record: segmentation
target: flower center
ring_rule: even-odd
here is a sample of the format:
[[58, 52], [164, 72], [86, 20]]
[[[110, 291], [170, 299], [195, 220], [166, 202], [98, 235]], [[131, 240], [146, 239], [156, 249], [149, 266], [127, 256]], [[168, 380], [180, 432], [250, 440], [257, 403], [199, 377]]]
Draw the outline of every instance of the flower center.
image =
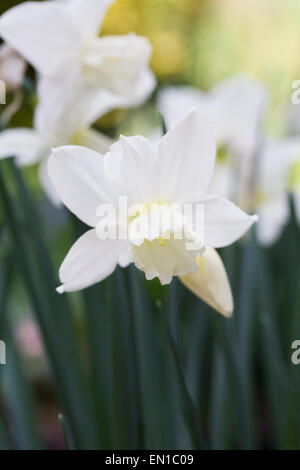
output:
[[129, 225], [129, 237], [133, 244], [139, 245], [145, 242], [152, 242], [156, 240], [159, 242], [160, 246], [164, 247], [173, 234], [184, 230], [184, 216], [178, 209], [178, 207], [172, 207], [167, 204], [159, 203], [154, 203], [152, 204], [141, 204], [130, 206], [128, 219]]

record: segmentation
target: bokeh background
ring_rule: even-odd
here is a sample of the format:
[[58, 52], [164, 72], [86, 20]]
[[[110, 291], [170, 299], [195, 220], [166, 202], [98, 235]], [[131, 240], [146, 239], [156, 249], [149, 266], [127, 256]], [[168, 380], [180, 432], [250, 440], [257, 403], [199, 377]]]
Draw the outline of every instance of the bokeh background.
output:
[[[279, 242], [271, 248], [261, 249], [251, 235], [240, 243], [221, 252], [232, 284], [236, 307], [234, 320], [224, 320], [174, 282], [170, 289], [163, 289], [154, 281], [146, 285], [141, 275], [133, 281], [132, 272], [117, 273], [99, 286], [67, 297], [66, 306], [48, 293], [57, 281], [57, 270], [69, 246], [84, 228], [64, 211], [57, 211], [46, 200], [37, 182], [35, 167], [22, 171], [30, 199], [26, 214], [30, 220], [23, 220], [19, 234], [25, 245], [25, 255], [33, 261], [31, 274], [23, 270], [24, 257], [11, 242], [2, 206], [0, 213], [0, 254], [1, 268], [0, 337], [7, 342], [7, 365], [0, 367], [0, 447], [62, 449], [74, 439], [84, 448], [241, 448], [300, 448], [300, 368], [291, 364], [291, 342], [300, 337], [299, 261], [300, 247], [299, 228], [292, 217]], [[149, 37], [154, 49], [151, 66], [158, 79], [158, 87], [169, 84], [187, 84], [206, 90], [224, 78], [243, 73], [262, 82], [270, 91], [270, 106], [264, 124], [269, 133], [278, 136], [285, 135], [288, 127], [287, 116], [291, 101], [291, 83], [300, 77], [300, 2], [293, 0], [117, 0], [106, 17], [102, 34], [123, 34], [133, 31]], [[138, 110], [115, 110], [100, 120], [96, 125], [109, 135], [147, 133], [161, 122], [153, 99]], [[35, 98], [29, 85], [22, 107], [12, 119], [10, 126], [31, 125]], [[18, 176], [3, 166], [16, 213], [22, 219], [20, 201], [24, 196], [16, 183]], [[37, 300], [30, 294], [30, 275], [47, 283]], [[54, 280], [45, 277], [46, 266], [49, 256], [54, 266]], [[0, 13], [21, 2], [1, 0]], [[39, 218], [43, 242], [34, 238], [34, 226]], [[34, 84], [34, 71], [28, 69], [29, 82]], [[55, 361], [65, 361], [64, 370]], [[53, 317], [48, 326], [47, 319], [52, 311]]]

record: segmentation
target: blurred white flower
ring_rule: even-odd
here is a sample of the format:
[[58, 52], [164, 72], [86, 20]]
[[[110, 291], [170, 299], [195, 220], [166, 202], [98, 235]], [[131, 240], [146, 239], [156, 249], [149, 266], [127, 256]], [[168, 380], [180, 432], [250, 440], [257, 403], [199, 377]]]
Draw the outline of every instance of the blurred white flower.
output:
[[[222, 264], [215, 252], [209, 249], [204, 256], [203, 262], [198, 260], [199, 252], [187, 250], [185, 239], [177, 239], [172, 231], [168, 240], [160, 237], [169, 230], [158, 225], [155, 230], [160, 236], [154, 240], [145, 233], [145, 239], [139, 240], [114, 238], [99, 239], [95, 228], [98, 223], [97, 208], [104, 203], [116, 206], [119, 196], [126, 196], [130, 204], [143, 204], [151, 210], [151, 204], [156, 203], [170, 209], [173, 204], [204, 204], [204, 228], [205, 244], [209, 247], [221, 247], [231, 244], [243, 235], [257, 218], [249, 216], [228, 200], [209, 195], [207, 191], [213, 174], [215, 158], [215, 141], [212, 128], [208, 120], [195, 111], [191, 111], [162, 138], [158, 146], [152, 146], [149, 140], [142, 137], [123, 137], [112, 147], [110, 152], [104, 156], [81, 147], [69, 146], [58, 148], [52, 152], [48, 164], [50, 178], [61, 200], [77, 217], [93, 228], [82, 236], [73, 246], [66, 257], [60, 269], [60, 278], [63, 285], [57, 289], [60, 293], [82, 289], [102, 280], [114, 271], [117, 264], [124, 266], [132, 262], [140, 269], [144, 271], [147, 279], [159, 278], [162, 284], [169, 284], [174, 276], [184, 276], [198, 272], [200, 264], [200, 274], [184, 281], [191, 289], [221, 312], [228, 315], [232, 314], [232, 299], [227, 277]], [[129, 220], [129, 234], [132, 223], [143, 225], [144, 213], [137, 213], [135, 218]], [[192, 227], [192, 237], [196, 228]]]
[[7, 44], [2, 44], [0, 47], [0, 80], [4, 81], [7, 91], [15, 91], [22, 85], [24, 78], [26, 70], [26, 63], [24, 59], [20, 54]]
[[108, 7], [112, 4], [114, 0], [53, 0], [42, 2], [26, 2], [9, 10], [0, 17], [0, 35], [17, 50], [34, 66], [41, 76], [40, 86], [46, 89], [57, 107], [74, 105], [74, 102], [80, 102], [79, 107], [83, 109], [81, 102], [94, 109], [94, 120], [100, 115], [116, 107], [128, 107], [137, 105], [144, 101], [154, 89], [155, 79], [148, 66], [152, 50], [150, 43], [146, 38], [134, 35], [98, 37]]
[[225, 197], [236, 198], [243, 192], [251, 171], [259, 134], [261, 120], [267, 99], [266, 90], [258, 83], [244, 76], [237, 76], [223, 81], [213, 88], [206, 94], [195, 88], [187, 87], [168, 87], [159, 94], [158, 103], [159, 108], [165, 120], [167, 128], [171, 129], [182, 116], [191, 108], [195, 108], [204, 115], [209, 117], [213, 124], [218, 146], [218, 150], [215, 173], [210, 190]]
[[93, 111], [89, 115], [87, 106], [83, 107], [85, 112], [80, 112], [79, 107], [69, 108], [62, 113], [56, 108], [51, 100], [51, 95], [42, 96], [42, 104], [38, 105], [35, 112], [35, 118], [34, 129], [26, 128], [14, 128], [5, 130], [0, 133], [0, 158], [15, 157], [16, 161], [19, 166], [28, 166], [40, 161], [39, 173], [41, 184], [51, 202], [56, 205], [60, 204], [59, 199], [50, 181], [47, 170], [47, 161], [52, 148], [59, 145], [74, 144], [83, 145], [102, 153], [106, 153], [114, 141], [99, 132], [90, 128], [93, 120]]
[[168, 128], [172, 128], [182, 114], [192, 107], [209, 117], [214, 125], [219, 147], [216, 162], [216, 168], [210, 188], [210, 192], [242, 201], [243, 205], [253, 207], [259, 213], [258, 236], [260, 243], [267, 245], [275, 242], [278, 238], [289, 217], [288, 191], [292, 192], [294, 196], [296, 214], [300, 221], [300, 186], [291, 188], [288, 184], [289, 174], [293, 165], [300, 159], [300, 138], [289, 138], [281, 140], [265, 139], [261, 132], [260, 126], [267, 102], [267, 94], [265, 89], [257, 83], [245, 77], [234, 77], [219, 84], [206, 94], [196, 89], [188, 87], [174, 87], [163, 90], [159, 95], [158, 104]]
[[294, 163], [300, 162], [300, 139], [296, 138], [287, 138], [285, 139], [267, 139], [264, 143], [259, 158], [256, 176], [256, 189], [254, 195], [254, 203], [259, 216], [259, 220], [257, 229], [259, 241], [264, 245], [268, 245], [277, 241], [290, 215], [289, 204], [289, 196], [288, 191], [293, 191], [296, 211], [300, 222], [299, 201], [299, 194], [296, 187], [293, 187], [288, 183]]
[[14, 114], [18, 112], [23, 102], [23, 93], [21, 87], [23, 83], [27, 66], [27, 65], [23, 57], [16, 51], [5, 43], [0, 46], [0, 82], [1, 87], [0, 94], [1, 94], [0, 99], [1, 104], [7, 104], [7, 92], [13, 92], [13, 98], [5, 108], [1, 112], [0, 118], [1, 120], [1, 126], [4, 127], [11, 119]]

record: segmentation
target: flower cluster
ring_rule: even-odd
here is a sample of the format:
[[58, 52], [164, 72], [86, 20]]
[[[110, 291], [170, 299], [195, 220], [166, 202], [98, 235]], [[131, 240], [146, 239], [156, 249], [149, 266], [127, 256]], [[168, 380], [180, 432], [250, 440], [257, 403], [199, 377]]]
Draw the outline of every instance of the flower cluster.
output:
[[106, 152], [112, 144], [110, 140], [89, 129], [93, 122], [107, 112], [118, 107], [137, 106], [149, 97], [155, 86], [155, 80], [148, 66], [151, 54], [151, 46], [146, 38], [133, 35], [102, 37], [98, 36], [107, 10], [113, 2], [112, 0], [55, 0], [42, 3], [34, 2], [27, 2], [16, 7], [3, 14], [0, 21], [0, 33], [3, 39], [20, 53], [38, 72], [38, 105], [35, 112], [34, 130], [21, 128], [2, 132], [0, 140], [0, 156], [5, 157], [13, 154], [21, 165], [26, 165], [41, 161], [40, 171], [41, 181], [45, 190], [52, 201], [58, 203], [57, 198], [47, 174], [46, 163], [52, 147], [74, 143], [94, 148], [101, 152]]
[[[159, 105], [169, 130], [155, 142], [140, 136], [122, 137], [116, 142], [90, 127], [95, 121], [109, 111], [117, 108], [138, 106], [150, 96], [155, 87], [156, 81], [149, 67], [151, 46], [148, 40], [133, 33], [122, 36], [99, 36], [104, 17], [113, 0], [52, 0], [41, 3], [29, 2], [13, 8], [0, 18], [0, 35], [34, 67], [38, 76], [38, 104], [35, 111], [34, 128], [7, 129], [0, 134], [0, 157], [15, 156], [20, 166], [40, 162], [41, 183], [52, 202], [65, 206], [91, 228], [71, 248], [60, 268], [60, 293], [82, 289], [102, 280], [113, 272], [117, 265], [124, 267], [131, 263], [144, 272], [148, 280], [158, 277], [162, 284], [169, 284], [174, 276], [179, 276], [185, 286], [222, 314], [230, 316], [233, 310], [232, 294], [225, 269], [216, 249], [233, 243], [243, 235], [258, 218], [250, 216], [228, 199], [241, 192], [257, 148], [257, 116], [261, 116], [265, 94], [261, 87], [240, 78], [216, 88], [207, 96], [194, 89], [171, 89], [163, 91], [159, 98]], [[127, 239], [114, 236], [100, 237], [97, 229], [101, 209], [108, 204], [117, 211], [119, 197], [126, 197], [128, 204], [143, 207], [125, 216], [129, 230]], [[201, 223], [194, 223], [194, 219], [181, 214], [179, 208], [188, 203], [194, 212], [199, 204], [204, 209]], [[235, 172], [232, 159], [238, 162], [239, 178]], [[177, 223], [165, 222], [172, 213]], [[139, 227], [139, 237], [131, 236]]]

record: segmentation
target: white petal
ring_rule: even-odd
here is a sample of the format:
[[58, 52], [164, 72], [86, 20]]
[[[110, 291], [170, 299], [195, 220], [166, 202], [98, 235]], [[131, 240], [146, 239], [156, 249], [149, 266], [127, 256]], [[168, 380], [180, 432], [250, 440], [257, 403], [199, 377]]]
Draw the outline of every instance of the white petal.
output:
[[132, 251], [130, 246], [126, 246], [126, 251], [122, 252], [119, 256], [118, 259], [118, 264], [123, 268], [124, 268], [130, 265], [133, 261]]
[[152, 46], [147, 38], [131, 33], [127, 35], [122, 35], [106, 36], [92, 39], [87, 43], [85, 51], [82, 58], [82, 65], [86, 80], [90, 83], [107, 90], [116, 95], [124, 96], [130, 93], [140, 74], [149, 63], [152, 51]]
[[296, 162], [300, 154], [300, 139], [290, 137], [292, 138], [280, 139], [269, 139], [264, 142], [260, 159], [258, 189], [269, 195], [275, 194], [275, 195], [283, 191], [287, 184], [288, 174], [292, 164]]
[[161, 127], [157, 127], [152, 130], [147, 132], [146, 132], [145, 136], [148, 138], [151, 143], [152, 146], [158, 154], [158, 152], [159, 144], [163, 136], [163, 132]]
[[30, 165], [35, 163], [42, 157], [43, 149], [43, 142], [38, 133], [33, 130], [25, 128], [6, 129], [0, 133], [0, 158], [12, 157], [16, 157], [18, 164], [22, 166], [25, 165]]
[[[126, 108], [139, 106], [147, 100], [153, 91], [156, 85], [156, 81], [154, 75], [145, 64], [135, 75], [135, 79], [126, 87], [124, 89], [114, 93], [111, 89], [101, 86], [98, 84], [88, 86], [84, 81], [80, 86], [80, 88], [76, 93], [76, 99], [79, 100], [75, 104], [77, 107], [83, 109], [83, 115], [87, 114], [88, 118], [85, 118], [86, 122], [88, 119], [90, 123], [94, 121], [104, 114], [116, 108]], [[117, 76], [122, 79], [122, 77], [118, 72]]]
[[[123, 102], [122, 107], [130, 106], [134, 107], [138, 106], [142, 104], [149, 98], [151, 94], [154, 90], [156, 86], [156, 80], [155, 76], [148, 67], [145, 67], [140, 73], [131, 92], [128, 97], [125, 97]], [[127, 100], [127, 105], [125, 104]]]
[[38, 83], [38, 93], [39, 103], [36, 109], [35, 116], [35, 126], [42, 135], [46, 136], [50, 141], [57, 140], [55, 146], [69, 144], [73, 135], [77, 130], [90, 125], [95, 119], [99, 117], [95, 111], [95, 102], [84, 100], [85, 95], [85, 91], [80, 74], [76, 68], [70, 70], [62, 77], [57, 75], [57, 78], [41, 77]]
[[232, 162], [224, 163], [216, 163], [215, 168], [212, 180], [209, 189], [209, 194], [216, 194], [221, 197], [228, 198], [232, 198], [234, 192], [233, 187], [234, 189], [234, 180], [235, 176], [234, 171], [232, 166]]
[[176, 87], [167, 87], [160, 92], [158, 98], [158, 106], [160, 111], [164, 118], [167, 128], [170, 129], [189, 112], [193, 108], [204, 115], [211, 118], [211, 100], [208, 94], [206, 94], [195, 88], [184, 86]]
[[129, 203], [148, 203], [156, 200], [158, 193], [157, 162], [157, 156], [154, 152], [149, 140], [141, 136], [127, 137], [121, 136], [120, 140], [111, 147], [111, 151], [104, 157], [104, 166], [107, 177], [117, 185], [119, 193], [129, 197]]
[[184, 285], [197, 296], [217, 311], [227, 317], [231, 317], [233, 310], [233, 300], [229, 281], [222, 260], [214, 248], [207, 247], [203, 258], [199, 256], [197, 258], [198, 270], [196, 273], [192, 273], [180, 278]]
[[114, 109], [120, 108], [120, 109], [140, 106], [142, 104], [147, 100], [155, 88], [156, 82], [154, 76], [150, 70], [146, 69], [139, 74], [135, 83], [126, 94], [114, 94], [111, 92], [97, 86], [92, 87], [82, 86], [80, 93], [77, 94], [77, 98], [81, 101], [77, 101], [77, 107], [86, 108], [83, 115], [87, 115], [86, 122], [89, 121], [91, 123], [103, 115]]
[[170, 131], [163, 137], [160, 146], [160, 158], [161, 180], [162, 189], [161, 194], [161, 199], [165, 202], [174, 202], [178, 203], [187, 202], [199, 199], [206, 191], [212, 178], [215, 160], [216, 148], [213, 130], [209, 120], [195, 111], [191, 111]]
[[19, 54], [12, 48], [6, 44], [2, 44], [0, 47], [0, 79], [5, 82], [6, 86], [8, 90], [14, 90], [20, 87], [23, 82], [26, 69], [26, 63], [22, 56]]
[[58, 293], [80, 290], [99, 282], [111, 274], [114, 270], [119, 260], [128, 250], [128, 245], [125, 241], [113, 240], [101, 240], [97, 237], [96, 230], [92, 229], [80, 237], [72, 247], [63, 262], [60, 268], [59, 274], [62, 285], [58, 289]]
[[231, 244], [243, 236], [246, 231], [250, 228], [253, 223], [257, 221], [257, 215], [250, 216], [236, 206], [235, 204], [228, 200], [214, 196], [210, 196], [204, 203], [204, 244], [216, 248], [223, 247]]
[[281, 234], [283, 228], [287, 221], [289, 217], [289, 208], [288, 197], [287, 193], [282, 192], [275, 197], [271, 199], [266, 203], [261, 206], [258, 210], [259, 217], [257, 229], [258, 238], [261, 244], [265, 245], [269, 245], [276, 242]]
[[26, 2], [9, 10], [1, 16], [0, 23], [0, 34], [6, 41], [18, 51], [41, 73], [47, 75], [51, 75], [55, 73], [57, 69], [63, 65], [66, 66], [76, 57], [80, 49], [80, 37], [65, 8], [65, 2], [62, 2], [58, 1], [34, 2]]
[[111, 110], [118, 108], [125, 108], [139, 105], [145, 101], [152, 92], [155, 86], [155, 81], [151, 72], [147, 69], [141, 72], [129, 94], [121, 95], [115, 95], [108, 91], [97, 86], [91, 86], [86, 83], [76, 68], [70, 70], [69, 68], [68, 73], [55, 79], [42, 77], [39, 81], [38, 91], [40, 103], [36, 112], [36, 127], [41, 133], [49, 135], [53, 129], [58, 127], [70, 135], [77, 129], [90, 125], [99, 118]]
[[61, 202], [55, 189], [50, 179], [47, 166], [48, 166], [48, 159], [46, 156], [42, 161], [39, 167], [39, 177], [41, 185], [48, 198], [53, 205], [58, 207], [61, 206]]
[[252, 155], [257, 144], [259, 125], [261, 123], [267, 100], [267, 94], [266, 89], [257, 82], [245, 76], [237, 76], [225, 80], [212, 89], [211, 94], [214, 104], [214, 121], [218, 138], [236, 151], [240, 157], [246, 157]]
[[68, 208], [72, 212], [80, 219], [88, 225], [95, 227], [99, 221], [96, 214], [98, 207], [102, 203], [114, 203], [113, 197], [109, 187], [109, 183], [104, 173], [103, 164], [103, 156], [91, 150], [82, 147], [70, 146], [65, 146], [53, 150], [49, 159], [48, 166], [48, 170], [51, 181], [61, 200]]
[[[38, 100], [38, 104], [35, 109], [34, 120], [34, 126], [45, 139], [52, 142], [58, 131], [65, 136], [68, 142], [69, 128], [69, 116], [71, 116], [71, 107], [69, 106], [68, 97], [66, 100], [66, 95], [70, 89], [69, 83], [68, 86], [68, 91], [64, 79], [59, 85], [54, 79], [46, 77], [40, 77], [37, 84]], [[65, 109], [68, 108], [68, 112], [66, 117]]]
[[69, 11], [69, 15], [71, 16], [78, 31], [79, 31], [83, 38], [87, 39], [90, 37], [97, 36], [100, 31], [103, 21], [107, 11], [110, 6], [116, 0], [73, 0], [69, 1], [67, 7]]

